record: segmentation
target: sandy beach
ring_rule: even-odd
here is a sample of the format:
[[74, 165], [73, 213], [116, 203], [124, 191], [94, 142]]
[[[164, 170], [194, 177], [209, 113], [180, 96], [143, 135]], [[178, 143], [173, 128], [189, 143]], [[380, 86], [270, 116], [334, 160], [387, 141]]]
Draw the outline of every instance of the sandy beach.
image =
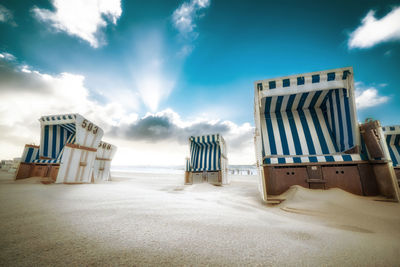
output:
[[68, 265], [114, 265], [219, 265], [232, 266], [255, 265], [370, 266], [394, 266], [400, 263], [400, 204], [376, 201], [377, 198], [355, 196], [338, 189], [324, 191], [310, 190], [295, 186], [284, 194], [286, 201], [275, 207], [262, 204], [257, 188], [256, 176], [231, 176], [231, 185], [220, 187], [204, 184], [189, 186], [183, 185], [183, 178], [180, 174], [113, 173], [113, 182], [76, 185], [53, 184], [42, 185], [37, 177], [13, 182], [11, 173], [0, 172], [0, 266]]

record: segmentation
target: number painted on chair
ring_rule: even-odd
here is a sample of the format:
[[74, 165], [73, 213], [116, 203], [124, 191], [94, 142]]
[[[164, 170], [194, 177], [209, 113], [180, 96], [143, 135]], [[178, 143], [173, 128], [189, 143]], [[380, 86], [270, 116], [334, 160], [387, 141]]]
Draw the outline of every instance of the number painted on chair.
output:
[[98, 130], [98, 128], [96, 125], [93, 130], [93, 134], [97, 134]]
[[87, 130], [90, 131], [93, 129], [93, 123], [89, 123], [88, 128]]
[[82, 123], [82, 128], [86, 128], [88, 122], [85, 118]]

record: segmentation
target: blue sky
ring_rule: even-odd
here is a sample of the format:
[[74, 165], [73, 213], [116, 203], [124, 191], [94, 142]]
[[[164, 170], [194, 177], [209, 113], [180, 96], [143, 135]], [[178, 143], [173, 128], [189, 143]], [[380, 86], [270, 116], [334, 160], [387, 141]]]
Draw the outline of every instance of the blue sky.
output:
[[[186, 153], [186, 134], [220, 131], [227, 136], [233, 163], [253, 163], [252, 131], [253, 121], [253, 81], [262, 79], [348, 66], [353, 66], [358, 94], [358, 117], [361, 122], [367, 117], [379, 119], [383, 125], [399, 124], [400, 104], [400, 1], [213, 1], [203, 0], [169, 1], [143, 1], [95, 0], [92, 6], [75, 1], [3, 1], [0, 5], [0, 72], [18, 74], [8, 82], [0, 79], [0, 91], [3, 107], [0, 111], [0, 127], [9, 133], [4, 145], [9, 149], [1, 157], [18, 156], [25, 142], [38, 142], [39, 128], [36, 119], [43, 114], [78, 112], [101, 124], [109, 140], [124, 148], [117, 160], [121, 164], [152, 164], [155, 152], [162, 159], [170, 154], [172, 144], [176, 151], [168, 164], [181, 164]], [[56, 108], [31, 106], [27, 98], [46, 98], [51, 94], [49, 101], [60, 102]], [[16, 106], [26, 107], [29, 112], [18, 111], [19, 116], [11, 110]], [[22, 123], [28, 125], [24, 135], [15, 130]], [[65, 95], [61, 88], [79, 96], [80, 100]], [[5, 102], [17, 101], [22, 103], [8, 107]], [[29, 79], [41, 81], [41, 85], [33, 86]], [[125, 159], [132, 154], [132, 162]], [[41, 87], [50, 88], [50, 93]]]

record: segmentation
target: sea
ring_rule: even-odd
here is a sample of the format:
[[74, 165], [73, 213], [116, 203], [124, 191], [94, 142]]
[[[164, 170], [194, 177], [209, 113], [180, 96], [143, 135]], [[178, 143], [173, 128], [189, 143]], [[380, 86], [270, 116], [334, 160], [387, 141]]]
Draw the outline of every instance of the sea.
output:
[[[184, 165], [172, 166], [117, 166], [111, 166], [111, 171], [115, 172], [148, 173], [157, 173], [178, 174], [184, 174]], [[257, 170], [255, 165], [229, 165], [228, 170], [229, 174], [242, 175], [257, 175]]]

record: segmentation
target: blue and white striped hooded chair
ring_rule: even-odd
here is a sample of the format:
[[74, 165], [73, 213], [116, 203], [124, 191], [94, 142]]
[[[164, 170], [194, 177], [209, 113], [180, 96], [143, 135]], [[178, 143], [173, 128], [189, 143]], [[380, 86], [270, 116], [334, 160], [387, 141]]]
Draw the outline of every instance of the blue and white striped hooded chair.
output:
[[111, 144], [101, 141], [98, 146], [97, 151], [96, 158], [94, 164], [93, 177], [95, 181], [109, 181], [111, 180], [110, 169], [112, 160], [117, 150], [117, 147]]
[[382, 127], [385, 138], [394, 169], [395, 169], [396, 174], [399, 185], [400, 185], [400, 125], [395, 125], [397, 126], [388, 126]]
[[28, 145], [25, 145], [24, 149], [19, 166], [15, 174], [15, 179], [21, 179], [30, 177], [31, 171], [33, 166], [33, 162], [38, 159], [39, 159], [39, 146], [32, 145], [26, 144]]
[[263, 80], [255, 82], [255, 144], [260, 180], [259, 186], [262, 197], [266, 202], [268, 194], [277, 195], [282, 193], [295, 184], [310, 188], [325, 188], [338, 187], [356, 194], [363, 194], [359, 170], [360, 166], [365, 167], [365, 160], [360, 153], [360, 137], [356, 114], [354, 91], [353, 68], [345, 68], [295, 75], [285, 77]]
[[21, 158], [21, 162], [26, 163], [32, 163], [36, 160], [39, 159], [39, 152], [40, 146], [30, 145], [26, 144]]
[[190, 158], [186, 158], [185, 171], [185, 184], [202, 183], [200, 182], [206, 181], [212, 184], [219, 185], [229, 184], [227, 169], [228, 165], [226, 145], [222, 136], [218, 134], [214, 134], [212, 135], [208, 135], [193, 137], [193, 136], [189, 138]]
[[33, 167], [28, 177], [34, 176], [49, 177], [53, 178], [58, 183], [87, 183], [91, 181], [93, 166], [96, 155], [98, 145], [103, 135], [103, 130], [79, 114], [66, 114], [62, 115], [43, 116], [39, 120], [41, 124], [41, 139], [38, 158], [32, 160]]

